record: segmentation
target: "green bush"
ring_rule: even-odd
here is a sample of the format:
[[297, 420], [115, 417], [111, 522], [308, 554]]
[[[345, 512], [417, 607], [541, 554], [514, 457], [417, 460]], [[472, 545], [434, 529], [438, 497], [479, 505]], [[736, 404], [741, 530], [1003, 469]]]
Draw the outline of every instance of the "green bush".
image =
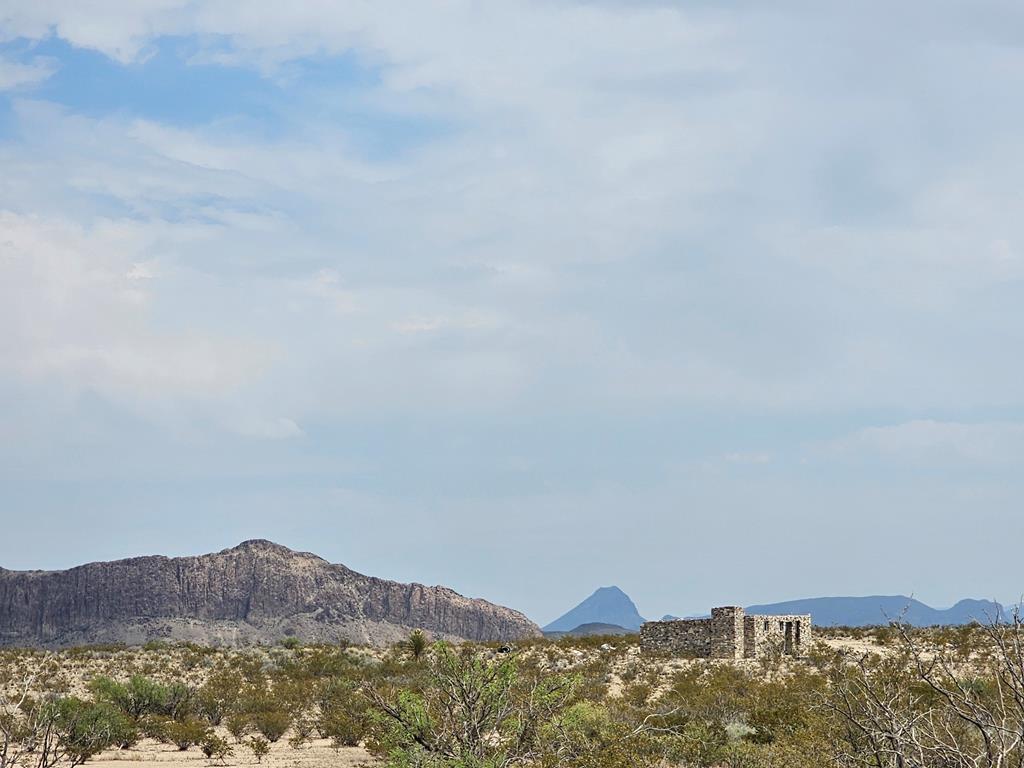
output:
[[89, 689], [97, 701], [109, 704], [119, 709], [135, 721], [147, 715], [158, 715], [171, 717], [175, 719], [185, 719], [191, 712], [194, 701], [194, 691], [188, 686], [182, 683], [166, 685], [140, 675], [134, 675], [126, 682], [120, 682], [107, 677], [97, 677], [90, 682]]
[[258, 763], [261, 763], [263, 758], [270, 752], [270, 745], [267, 740], [261, 737], [252, 737], [247, 743], [254, 756]]
[[220, 725], [226, 716], [236, 710], [244, 684], [244, 678], [238, 670], [227, 667], [221, 667], [212, 672], [205, 682], [198, 690], [195, 695], [195, 706], [196, 712], [214, 726]]
[[250, 714], [250, 721], [253, 727], [271, 743], [275, 743], [286, 733], [293, 719], [289, 713], [278, 710], [269, 710]]
[[479, 767], [528, 764], [539, 748], [539, 730], [570, 702], [573, 694], [573, 680], [552, 674], [539, 675], [525, 674], [514, 655], [496, 658], [492, 654], [467, 646], [456, 649], [439, 642], [430, 657], [424, 678], [411, 680], [407, 688], [368, 689], [368, 693], [375, 706], [367, 746], [370, 752], [396, 766]]
[[233, 749], [227, 741], [221, 737], [211, 732], [208, 732], [200, 745], [202, 752], [208, 759], [217, 761], [221, 763], [225, 763], [227, 758], [233, 754]]
[[225, 726], [231, 736], [239, 743], [251, 727], [250, 719], [247, 715], [238, 713], [228, 716], [224, 721]]
[[173, 744], [181, 751], [187, 751], [191, 746], [203, 742], [211, 733], [209, 727], [202, 721], [195, 719], [189, 719], [180, 721], [169, 721], [166, 726], [165, 734], [168, 741]]
[[353, 681], [335, 678], [331, 678], [321, 686], [316, 703], [319, 714], [315, 721], [316, 728], [323, 738], [330, 738], [334, 747], [357, 746], [365, 737], [367, 732], [369, 703], [366, 697], [361, 694]]

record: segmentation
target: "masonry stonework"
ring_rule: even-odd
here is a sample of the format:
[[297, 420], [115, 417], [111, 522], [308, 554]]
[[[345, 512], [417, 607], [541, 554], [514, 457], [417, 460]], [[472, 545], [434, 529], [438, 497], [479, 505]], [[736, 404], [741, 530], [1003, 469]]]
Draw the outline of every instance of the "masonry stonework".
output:
[[641, 649], [646, 652], [657, 652], [701, 658], [739, 659], [760, 657], [775, 651], [786, 655], [799, 656], [810, 646], [812, 638], [811, 615], [746, 615], [743, 608], [735, 606], [713, 608], [710, 618], [647, 622], [641, 626]]

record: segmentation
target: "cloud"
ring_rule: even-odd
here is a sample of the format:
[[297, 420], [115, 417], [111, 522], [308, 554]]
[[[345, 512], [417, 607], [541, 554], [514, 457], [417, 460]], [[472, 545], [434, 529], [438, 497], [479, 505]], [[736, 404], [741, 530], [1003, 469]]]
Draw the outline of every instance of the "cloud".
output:
[[[481, 376], [490, 362], [514, 375], [504, 397], [566, 398], [592, 409], [687, 407], [788, 409], [1012, 404], [1020, 365], [1001, 351], [1022, 341], [1019, 324], [1004, 322], [1020, 272], [1017, 173], [1024, 159], [998, 121], [970, 120], [962, 143], [939, 125], [922, 139], [932, 78], [942, 81], [947, 105], [957, 103], [979, 78], [1011, 75], [1019, 64], [982, 23], [964, 31], [947, 13], [922, 31], [902, 17], [891, 19], [876, 59], [851, 82], [843, 80], [854, 60], [818, 39], [859, 39], [872, 26], [862, 14], [796, 13], [788, 6], [746, 13], [727, 8], [517, 2], [483, 9], [462, 2], [397, 11], [387, 4], [357, 3], [341, 10], [254, 3], [243, 18], [227, 3], [150, 2], [127, 4], [107, 0], [86, 18], [74, 3], [21, 4], [4, 21], [7, 36], [60, 37], [139, 65], [161, 35], [191, 36], [190, 50], [211, 47], [264, 72], [294, 64], [282, 114], [302, 115], [268, 136], [242, 120], [181, 127], [124, 114], [90, 117], [38, 101], [15, 102], [20, 139], [3, 150], [2, 199], [9, 207], [76, 219], [129, 217], [152, 234], [161, 269], [200, 282], [212, 307], [197, 325], [212, 331], [240, 324], [262, 344], [291, 350], [277, 383], [299, 402], [311, 377], [332, 383], [306, 407], [326, 409], [361, 400], [386, 409], [410, 401], [409, 392], [369, 382], [437, 383], [439, 399], [470, 370]], [[402, 117], [412, 137], [377, 156], [361, 147], [346, 116], [331, 104], [351, 97], [371, 122]], [[303, 79], [303, 63], [352, 53], [368, 82], [341, 97]], [[139, 279], [122, 295], [178, 315], [191, 310], [184, 298]], [[981, 115], [1010, 109], [988, 92], [971, 94]], [[425, 378], [429, 353], [449, 356]], [[260, 305], [240, 299], [241, 286], [260, 295]], [[977, 53], [963, 64], [964, 33]], [[435, 134], [421, 132], [424, 122], [445, 126]], [[401, 346], [416, 337], [422, 353]]]
[[52, 75], [56, 69], [55, 59], [43, 57], [35, 57], [28, 63], [17, 62], [0, 55], [0, 92], [22, 89], [36, 85], [44, 81]]
[[157, 327], [153, 320], [154, 288], [137, 288], [146, 254], [153, 246], [156, 235], [150, 227], [127, 221], [99, 220], [88, 228], [59, 219], [0, 211], [0, 324], [6, 329], [0, 340], [0, 371], [27, 380], [56, 380], [73, 390], [95, 390], [134, 406], [180, 398], [203, 398], [229, 393], [271, 363], [272, 350], [250, 341], [219, 337], [216, 333]]

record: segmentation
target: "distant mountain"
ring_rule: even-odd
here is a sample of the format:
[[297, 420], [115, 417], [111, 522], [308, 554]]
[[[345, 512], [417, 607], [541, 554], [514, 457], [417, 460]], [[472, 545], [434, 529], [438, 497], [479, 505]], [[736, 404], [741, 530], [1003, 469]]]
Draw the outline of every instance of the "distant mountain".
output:
[[633, 601], [617, 586], [601, 587], [575, 607], [542, 629], [546, 632], [569, 632], [585, 624], [602, 624], [613, 625], [635, 631], [639, 629], [644, 620], [639, 614]]
[[539, 628], [521, 613], [477, 599], [468, 599], [447, 588], [398, 583], [363, 575], [309, 553], [297, 552], [268, 541], [254, 540], [214, 554], [176, 558], [150, 556], [105, 563], [93, 563], [62, 571], [10, 571], [0, 568], [0, 645], [41, 646], [45, 647], [114, 642], [132, 644], [161, 639], [230, 644], [273, 643], [288, 635], [315, 642], [345, 641], [385, 645], [406, 637], [411, 629], [422, 628], [435, 638], [503, 641], [539, 635]]
[[898, 595], [893, 596], [841, 597], [828, 597], [801, 599], [776, 603], [750, 606], [746, 609], [748, 613], [763, 614], [811, 614], [814, 623], [821, 626], [867, 626], [885, 624], [893, 620], [900, 619], [914, 626], [949, 625], [961, 625], [975, 621], [986, 622], [997, 616], [1003, 616], [1002, 605], [992, 601], [968, 599], [962, 600], [949, 609], [936, 609], [910, 597]]
[[568, 631], [547, 631], [544, 633], [546, 637], [556, 639], [563, 636], [584, 637], [599, 635], [621, 635], [634, 634], [636, 630], [626, 628], [616, 625], [601, 623], [587, 623]]

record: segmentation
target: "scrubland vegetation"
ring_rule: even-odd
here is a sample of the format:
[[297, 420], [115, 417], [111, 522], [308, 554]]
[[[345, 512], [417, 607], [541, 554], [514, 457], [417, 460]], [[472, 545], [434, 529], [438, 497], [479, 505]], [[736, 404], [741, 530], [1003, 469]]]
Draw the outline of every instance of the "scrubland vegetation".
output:
[[522, 642], [510, 650], [496, 645], [432, 643], [420, 633], [387, 651], [353, 647], [305, 646], [289, 638], [277, 647], [234, 650], [153, 643], [142, 648], [92, 647], [53, 652], [11, 649], [0, 653], [0, 768], [49, 768], [116, 759], [147, 747], [211, 765], [254, 765], [268, 759], [299, 767], [314, 748], [340, 762], [403, 768], [499, 768], [515, 766], [586, 768], [654, 767], [799, 768], [874, 766], [881, 768], [991, 768], [1024, 765], [1024, 631], [1017, 619], [1005, 625], [919, 630], [896, 626], [861, 631], [817, 630], [822, 639], [805, 660], [780, 656], [736, 663], [641, 656], [634, 637], [614, 637]]

